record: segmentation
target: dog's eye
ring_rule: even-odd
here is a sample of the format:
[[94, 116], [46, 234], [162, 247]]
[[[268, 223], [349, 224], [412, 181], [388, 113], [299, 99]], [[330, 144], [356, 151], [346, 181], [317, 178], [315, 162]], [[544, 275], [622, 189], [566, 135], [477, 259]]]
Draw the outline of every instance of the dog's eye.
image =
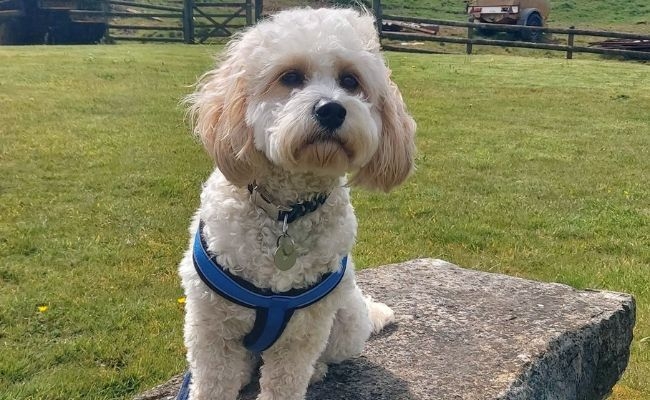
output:
[[357, 79], [354, 75], [350, 74], [344, 74], [340, 76], [339, 81], [341, 87], [349, 91], [353, 91], [359, 88], [359, 83]]
[[288, 87], [298, 87], [302, 86], [305, 80], [305, 75], [301, 72], [296, 70], [292, 70], [285, 73], [281, 76], [280, 80], [282, 84]]

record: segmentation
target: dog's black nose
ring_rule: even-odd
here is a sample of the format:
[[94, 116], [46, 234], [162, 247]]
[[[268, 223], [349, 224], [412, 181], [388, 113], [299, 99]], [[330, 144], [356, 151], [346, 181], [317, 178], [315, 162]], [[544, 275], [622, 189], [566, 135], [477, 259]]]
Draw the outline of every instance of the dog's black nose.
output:
[[330, 131], [334, 131], [342, 125], [345, 119], [347, 113], [345, 108], [340, 103], [333, 101], [319, 101], [314, 108], [314, 115], [319, 124], [324, 128]]

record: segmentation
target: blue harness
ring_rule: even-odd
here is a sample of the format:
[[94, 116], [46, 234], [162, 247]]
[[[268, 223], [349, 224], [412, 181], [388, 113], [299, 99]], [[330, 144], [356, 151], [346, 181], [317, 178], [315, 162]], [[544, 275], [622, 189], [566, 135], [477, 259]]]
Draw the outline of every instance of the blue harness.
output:
[[[255, 310], [256, 314], [253, 328], [243, 339], [244, 346], [251, 352], [260, 353], [272, 346], [283, 333], [295, 310], [307, 307], [319, 301], [332, 292], [341, 281], [347, 267], [347, 256], [342, 257], [339, 270], [322, 275], [320, 281], [309, 287], [301, 289], [294, 289], [276, 294], [269, 289], [261, 289], [227, 271], [212, 257], [208, 253], [206, 244], [202, 234], [203, 222], [201, 221], [196, 233], [193, 248], [193, 263], [200, 278], [209, 288], [224, 298], [238, 305]], [[327, 195], [320, 195], [309, 201], [296, 204], [285, 209], [278, 209], [269, 205], [273, 204], [256, 185], [250, 185], [248, 189], [255, 204], [266, 211], [275, 220], [289, 223], [302, 216], [313, 211], [325, 202]], [[192, 375], [188, 371], [184, 377], [176, 400], [188, 400]]]
[[201, 233], [203, 225], [201, 222], [195, 237], [193, 251], [193, 261], [197, 272], [204, 283], [219, 295], [238, 305], [256, 310], [256, 316], [253, 328], [245, 337], [243, 342], [245, 347], [252, 352], [259, 353], [271, 347], [284, 331], [295, 310], [304, 308], [317, 302], [329, 294], [339, 284], [343, 277], [347, 266], [347, 255], [341, 261], [341, 266], [337, 271], [325, 274], [319, 282], [307, 288], [290, 290], [285, 292], [275, 293], [268, 289], [261, 289], [227, 271], [220, 265], [207, 252], [206, 245]]

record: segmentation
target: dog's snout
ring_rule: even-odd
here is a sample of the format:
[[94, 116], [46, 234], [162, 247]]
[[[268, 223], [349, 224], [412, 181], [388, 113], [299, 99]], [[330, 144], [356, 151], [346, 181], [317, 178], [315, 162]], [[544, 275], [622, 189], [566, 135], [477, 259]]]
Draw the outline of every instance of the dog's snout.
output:
[[334, 131], [342, 125], [345, 119], [347, 112], [345, 108], [339, 103], [335, 101], [319, 101], [314, 108], [314, 115], [319, 124], [324, 128], [330, 131]]

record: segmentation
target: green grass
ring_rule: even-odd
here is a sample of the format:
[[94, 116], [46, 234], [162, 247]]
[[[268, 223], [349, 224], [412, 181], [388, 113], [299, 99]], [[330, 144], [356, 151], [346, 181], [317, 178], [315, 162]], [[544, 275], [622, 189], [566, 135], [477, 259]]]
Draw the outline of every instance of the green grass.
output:
[[[0, 184], [0, 253], [2, 262], [0, 273], [0, 399], [27, 398], [121, 398], [183, 369], [180, 319], [183, 313], [176, 301], [181, 294], [174, 268], [187, 242], [186, 225], [197, 200], [199, 184], [208, 172], [209, 162], [189, 137], [178, 102], [197, 73], [210, 65], [208, 50], [196, 46], [0, 48], [0, 103], [4, 105], [0, 123], [2, 180]], [[50, 306], [46, 313], [35, 313], [37, 304]]]
[[[0, 399], [125, 399], [184, 370], [181, 293], [175, 269], [188, 240], [187, 223], [198, 202], [200, 184], [210, 171], [210, 162], [188, 133], [178, 101], [200, 73], [209, 67], [214, 48], [175, 45], [0, 48], [0, 304]], [[353, 255], [361, 268], [421, 257], [439, 257], [466, 267], [567, 284], [633, 293], [639, 305], [630, 367], [615, 392], [615, 399], [650, 399], [650, 340], [641, 341], [650, 335], [650, 209], [648, 201], [650, 87], [647, 66], [632, 63], [491, 56], [412, 56], [389, 54], [389, 62], [418, 124], [418, 170], [405, 186], [390, 195], [354, 191], [354, 204], [360, 220], [358, 244]]]

